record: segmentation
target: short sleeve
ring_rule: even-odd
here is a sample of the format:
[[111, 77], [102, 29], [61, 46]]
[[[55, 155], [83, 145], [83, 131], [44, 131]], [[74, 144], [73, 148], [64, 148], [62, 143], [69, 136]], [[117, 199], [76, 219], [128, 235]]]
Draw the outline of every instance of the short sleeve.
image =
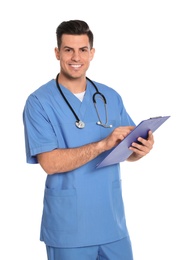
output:
[[32, 94], [28, 98], [25, 105], [23, 113], [24, 132], [25, 138], [26, 159], [27, 163], [38, 163], [37, 160], [36, 155], [40, 153], [50, 151], [57, 148], [57, 144], [58, 144], [56, 135], [52, 125], [47, 115], [40, 102], [36, 96]]

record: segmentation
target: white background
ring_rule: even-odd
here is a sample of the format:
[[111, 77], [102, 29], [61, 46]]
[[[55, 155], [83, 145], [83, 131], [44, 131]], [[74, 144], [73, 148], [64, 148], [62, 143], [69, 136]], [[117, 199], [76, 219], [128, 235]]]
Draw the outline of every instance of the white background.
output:
[[63, 20], [80, 19], [86, 20], [94, 33], [96, 53], [87, 75], [95, 80], [109, 85], [115, 89], [122, 95], [126, 108], [136, 123], [153, 116], [166, 115], [172, 116], [154, 133], [155, 143], [153, 151], [137, 163], [121, 163], [123, 191], [128, 226], [131, 238], [135, 260], [189, 260], [189, 254], [189, 200], [188, 175], [189, 171], [188, 162], [188, 113], [189, 109], [188, 98], [189, 74], [189, 11], [187, 1], [165, 0], [153, 1], [147, 0], [123, 1], [93, 1], [85, 0], [59, 1], [35, 0], [29, 1], [19, 0], [12, 0], [0, 3], [0, 57], [1, 75], [0, 79], [1, 91], [0, 99], [1, 139], [1, 160], [0, 217], [1, 259], [38, 260], [46, 259], [45, 245], [39, 241], [39, 235], [45, 174], [38, 165], [27, 165], [25, 159], [25, 154], [22, 112], [27, 96], [42, 84], [55, 77], [59, 69], [59, 64], [54, 55], [54, 48], [56, 44], [55, 32], [56, 28]]

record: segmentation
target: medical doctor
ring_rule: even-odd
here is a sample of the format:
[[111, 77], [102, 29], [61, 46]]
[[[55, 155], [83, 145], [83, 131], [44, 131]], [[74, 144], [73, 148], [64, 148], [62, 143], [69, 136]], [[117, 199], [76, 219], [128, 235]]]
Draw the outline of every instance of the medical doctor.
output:
[[[38, 88], [27, 98], [23, 114], [27, 163], [34, 164], [39, 163], [47, 175], [45, 186], [43, 211], [41, 225], [40, 240], [44, 242], [46, 246], [48, 260], [107, 260], [133, 260], [133, 254], [125, 217], [121, 186], [120, 165], [116, 164], [100, 168], [95, 167], [104, 158], [109, 151], [123, 140], [136, 126], [125, 108], [121, 97], [115, 90], [101, 83], [92, 80], [86, 77], [86, 72], [95, 53], [93, 46], [93, 34], [86, 22], [79, 20], [63, 21], [56, 29], [57, 43], [55, 50], [56, 59], [60, 62], [60, 70], [56, 77]], [[147, 140], [139, 137], [140, 144], [134, 142], [130, 148], [132, 153], [127, 161], [135, 161], [140, 159], [150, 152], [154, 143], [153, 133], [149, 131]]]

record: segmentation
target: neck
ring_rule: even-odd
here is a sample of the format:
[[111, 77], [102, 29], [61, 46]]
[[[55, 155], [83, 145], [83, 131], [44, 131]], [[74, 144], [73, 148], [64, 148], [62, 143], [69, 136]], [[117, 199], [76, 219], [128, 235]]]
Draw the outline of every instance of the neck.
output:
[[75, 94], [83, 92], [86, 90], [86, 86], [87, 84], [85, 75], [84, 77], [76, 78], [71, 78], [65, 77], [60, 73], [58, 77], [58, 83], [62, 85], [73, 93]]

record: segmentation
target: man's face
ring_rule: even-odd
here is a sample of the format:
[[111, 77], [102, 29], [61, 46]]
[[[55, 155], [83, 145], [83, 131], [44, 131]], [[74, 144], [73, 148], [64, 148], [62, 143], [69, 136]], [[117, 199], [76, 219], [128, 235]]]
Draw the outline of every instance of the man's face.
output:
[[90, 62], [93, 58], [95, 50], [94, 49], [90, 49], [89, 40], [87, 35], [72, 35], [64, 34], [62, 37], [62, 43], [60, 49], [56, 48], [55, 49], [55, 54], [57, 59], [60, 60], [61, 73], [67, 78], [72, 79], [77, 79], [83, 77], [85, 77], [85, 74], [88, 68], [89, 68]]

